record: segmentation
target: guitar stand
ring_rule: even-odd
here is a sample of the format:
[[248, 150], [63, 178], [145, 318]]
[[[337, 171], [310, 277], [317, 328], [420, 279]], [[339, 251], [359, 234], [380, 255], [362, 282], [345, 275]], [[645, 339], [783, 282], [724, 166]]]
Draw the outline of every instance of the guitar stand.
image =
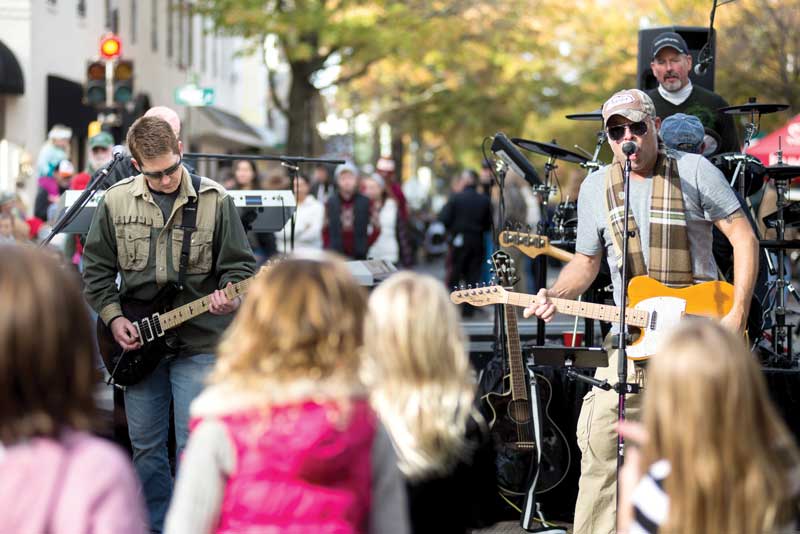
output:
[[[528, 372], [531, 394], [531, 400], [530, 405], [538, 456], [537, 467], [541, 461], [541, 423], [542, 413], [539, 401], [538, 384], [533, 370], [534, 366], [567, 367], [567, 375], [572, 377], [571, 372], [577, 378], [598, 383], [598, 388], [601, 382], [589, 377], [585, 377], [575, 372], [572, 368], [576, 364], [580, 367], [608, 367], [608, 359], [606, 351], [602, 348], [529, 346], [526, 351]], [[556, 526], [548, 526], [540, 509], [539, 504], [535, 497], [538, 478], [538, 469], [526, 493], [520, 523], [521, 527], [528, 532], [543, 534], [566, 534], [566, 530]], [[533, 525], [537, 520], [546, 526], [540, 527]], [[604, 389], [611, 389], [606, 382]]]

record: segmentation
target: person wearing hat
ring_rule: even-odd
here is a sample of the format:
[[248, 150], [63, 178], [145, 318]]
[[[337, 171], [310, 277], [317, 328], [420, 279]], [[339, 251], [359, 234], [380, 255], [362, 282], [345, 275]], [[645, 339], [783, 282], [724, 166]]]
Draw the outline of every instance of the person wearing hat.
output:
[[687, 44], [678, 32], [665, 32], [658, 35], [653, 42], [651, 67], [653, 74], [659, 83], [658, 87], [647, 92], [655, 105], [656, 113], [662, 120], [676, 113], [683, 113], [696, 116], [705, 127], [717, 133], [720, 140], [716, 153], [738, 152], [741, 147], [733, 116], [717, 111], [721, 108], [729, 105], [725, 99], [713, 92], [692, 83], [689, 77], [692, 67], [692, 59]]
[[336, 167], [335, 176], [337, 188], [334, 194], [329, 197], [325, 205], [325, 221], [323, 227], [323, 244], [325, 249], [335, 251], [354, 260], [367, 260], [368, 249], [377, 241], [381, 231], [377, 207], [365, 196], [358, 192], [358, 168], [351, 164], [346, 163]]
[[[575, 256], [562, 270], [556, 282], [548, 289], [541, 289], [533, 303], [524, 310], [525, 317], [534, 316], [551, 321], [557, 310], [548, 297], [575, 299], [587, 290], [597, 275], [605, 251], [612, 278], [615, 302], [619, 304], [623, 285], [621, 278], [622, 235], [625, 229], [623, 218], [623, 143], [635, 142], [635, 152], [631, 155], [629, 240], [627, 277], [645, 275], [672, 287], [682, 287], [717, 278], [718, 271], [712, 253], [712, 227], [717, 227], [733, 243], [736, 278], [732, 310], [720, 321], [734, 331], [742, 332], [746, 323], [757, 267], [758, 242], [734, 193], [719, 170], [701, 155], [668, 150], [657, 135], [661, 121], [649, 96], [637, 88], [615, 93], [602, 107], [603, 124], [614, 156], [612, 163], [591, 173], [581, 185], [578, 201], [578, 223]], [[616, 392], [593, 389], [585, 396], [577, 428], [578, 443], [582, 453], [581, 472], [574, 528], [575, 534], [610, 534], [616, 531], [616, 471], [617, 437], [615, 429], [618, 397]], [[595, 377], [613, 384], [617, 376], [618, 355], [616, 350], [609, 350], [609, 366], [597, 369]], [[633, 362], [628, 368], [627, 382], [644, 385], [645, 368]], [[627, 418], [638, 419], [640, 412], [640, 395], [630, 395], [627, 404]]]

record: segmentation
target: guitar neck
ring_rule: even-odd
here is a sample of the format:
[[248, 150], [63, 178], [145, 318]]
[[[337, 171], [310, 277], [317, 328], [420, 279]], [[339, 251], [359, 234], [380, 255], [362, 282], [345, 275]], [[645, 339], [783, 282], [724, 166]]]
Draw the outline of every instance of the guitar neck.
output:
[[[207, 312], [209, 308], [210, 300], [210, 295], [197, 299], [160, 315], [160, 319], [161, 327], [165, 330], [175, 328], [181, 324]], [[250, 277], [237, 283], [223, 289], [223, 291], [229, 300], [245, 294], [254, 277]]]
[[511, 383], [512, 399], [517, 400], [527, 400], [528, 396], [525, 381], [525, 373], [524, 362], [521, 350], [519, 333], [518, 332], [516, 312], [511, 305], [504, 305], [504, 312], [506, 327], [506, 337]]
[[[620, 315], [620, 307], [611, 305], [598, 304], [558, 298], [548, 299], [555, 305], [557, 312], [569, 315], [611, 322], [618, 322]], [[647, 311], [628, 308], [626, 312], [626, 321], [628, 325], [643, 328], [647, 326], [649, 319]], [[511, 305], [526, 307], [535, 300], [536, 296], [517, 292], [507, 292], [508, 299], [507, 303]]]

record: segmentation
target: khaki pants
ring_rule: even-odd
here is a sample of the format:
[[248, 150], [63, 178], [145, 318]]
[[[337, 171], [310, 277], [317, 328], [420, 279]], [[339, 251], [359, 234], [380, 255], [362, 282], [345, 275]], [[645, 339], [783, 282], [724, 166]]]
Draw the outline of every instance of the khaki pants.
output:
[[[618, 419], [618, 395], [615, 390], [606, 391], [593, 387], [584, 397], [577, 425], [577, 443], [582, 454], [578, 496], [576, 504], [573, 533], [578, 534], [613, 534], [616, 530], [616, 482], [617, 436], [615, 425]], [[601, 380], [606, 379], [613, 385], [617, 383], [618, 350], [608, 350], [609, 366], [597, 369], [595, 377]], [[626, 395], [626, 419], [640, 420], [641, 394]], [[629, 361], [627, 370], [628, 382], [644, 385], [644, 368]]]

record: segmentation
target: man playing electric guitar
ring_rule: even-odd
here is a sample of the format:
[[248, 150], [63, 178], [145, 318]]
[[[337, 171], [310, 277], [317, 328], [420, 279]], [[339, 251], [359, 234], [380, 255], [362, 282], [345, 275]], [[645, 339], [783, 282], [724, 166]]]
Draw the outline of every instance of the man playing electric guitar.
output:
[[[179, 458], [188, 436], [189, 404], [203, 387], [205, 377], [215, 363], [213, 353], [219, 337], [231, 320], [230, 314], [238, 308], [239, 299], [230, 300], [220, 289], [254, 275], [255, 262], [234, 204], [223, 188], [211, 180], [190, 175], [182, 164], [182, 147], [170, 125], [159, 117], [142, 117], [130, 127], [127, 138], [133, 164], [140, 174], [123, 180], [109, 188], [98, 204], [85, 244], [85, 280], [87, 300], [111, 331], [116, 342], [125, 350], [137, 349], [154, 334], [150, 331], [139, 331], [123, 313], [124, 304], [132, 299], [140, 301], [160, 300], [166, 290], [170, 307], [176, 307], [209, 294], [208, 314], [201, 315], [175, 329], [174, 351], [169, 358], [161, 358], [154, 371], [139, 382], [126, 388], [124, 394], [134, 464], [141, 479], [153, 531], [160, 532], [171, 495], [172, 477], [167, 452], [170, 400], [174, 406], [177, 453]], [[118, 288], [116, 281], [118, 273], [121, 280]]]
[[[548, 297], [575, 298], [588, 288], [598, 273], [605, 246], [617, 305], [623, 290], [620, 272], [623, 231], [623, 142], [634, 141], [638, 148], [631, 158], [630, 208], [628, 256], [628, 276], [647, 275], [668, 286], [682, 287], [717, 278], [717, 270], [712, 253], [712, 224], [721, 230], [733, 245], [735, 283], [733, 308], [720, 320], [731, 329], [742, 332], [746, 323], [757, 267], [758, 242], [733, 192], [721, 173], [702, 156], [665, 149], [657, 134], [659, 123], [652, 100], [642, 91], [632, 89], [616, 93], [604, 105], [602, 111], [604, 124], [614, 156], [613, 163], [590, 174], [582, 184], [578, 204], [578, 231], [575, 256], [563, 269], [552, 287], [539, 292], [537, 301], [525, 309], [525, 317], [534, 315], [548, 321], [554, 317], [555, 307]], [[577, 428], [578, 444], [582, 454], [581, 476], [573, 531], [577, 534], [610, 534], [615, 532], [615, 494], [617, 394], [613, 391], [592, 390], [585, 396]], [[596, 378], [616, 382], [617, 351], [609, 351], [609, 367], [597, 369]], [[628, 365], [628, 381], [643, 384], [644, 369], [637, 365]], [[639, 416], [640, 400], [638, 395], [631, 395], [627, 407], [627, 417], [635, 419]]]

